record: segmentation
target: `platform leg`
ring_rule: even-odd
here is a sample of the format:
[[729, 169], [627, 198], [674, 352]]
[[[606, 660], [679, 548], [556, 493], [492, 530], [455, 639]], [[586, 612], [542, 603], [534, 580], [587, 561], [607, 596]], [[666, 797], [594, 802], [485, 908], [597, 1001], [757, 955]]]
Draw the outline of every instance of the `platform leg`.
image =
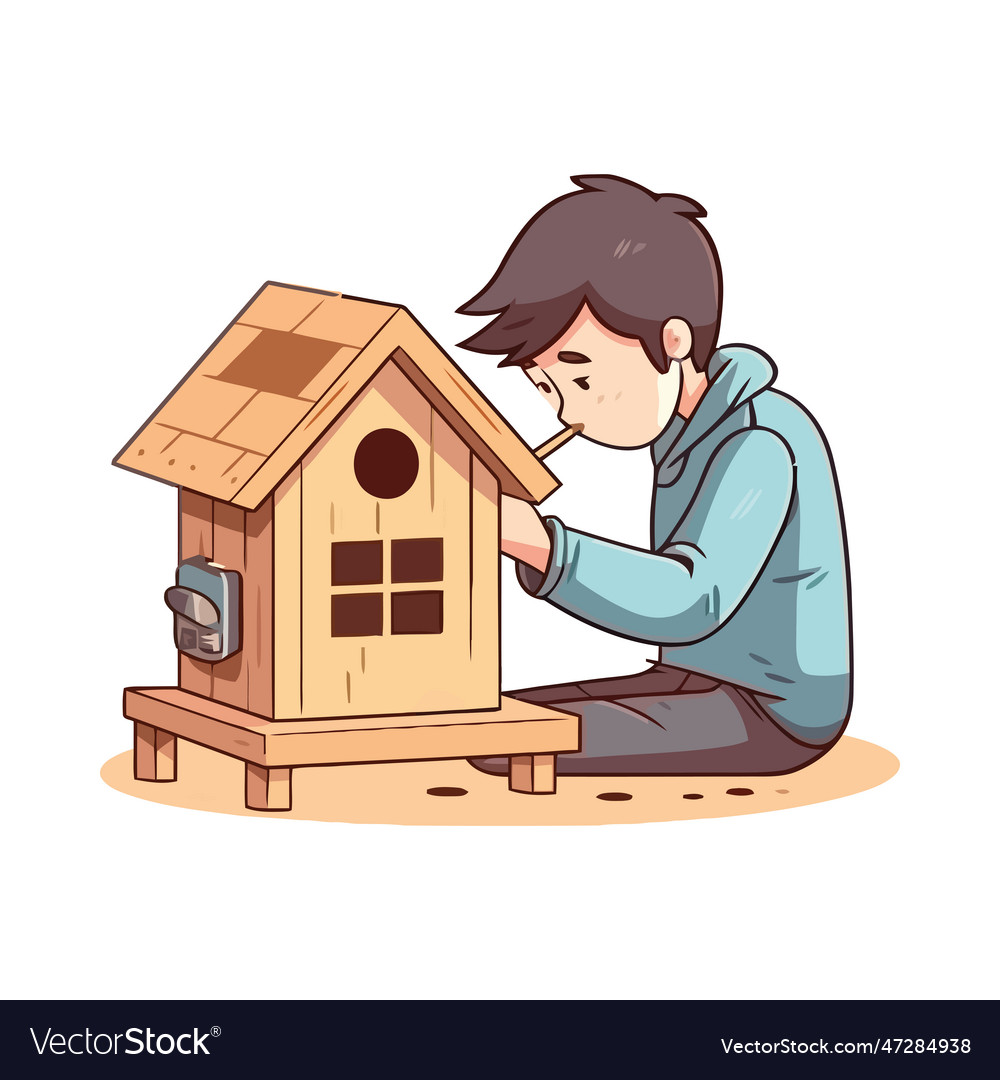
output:
[[150, 782], [176, 782], [176, 737], [167, 732], [135, 720], [134, 725], [134, 779]]
[[286, 811], [291, 809], [291, 768], [268, 768], [247, 762], [246, 767], [245, 804], [248, 809], [267, 811]]
[[540, 755], [519, 755], [510, 757], [509, 790], [535, 794], [552, 794], [556, 791], [555, 768], [556, 754], [542, 754]]

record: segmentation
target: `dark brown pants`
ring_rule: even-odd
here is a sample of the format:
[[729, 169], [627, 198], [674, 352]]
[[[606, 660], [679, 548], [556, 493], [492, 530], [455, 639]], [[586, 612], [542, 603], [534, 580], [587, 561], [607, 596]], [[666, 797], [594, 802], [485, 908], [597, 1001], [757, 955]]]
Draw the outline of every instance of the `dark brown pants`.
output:
[[[562, 775], [772, 775], [794, 771], [821, 757], [832, 743], [822, 746], [804, 744], [785, 732], [767, 713], [749, 691], [680, 669], [658, 664], [636, 675], [539, 687], [513, 692], [510, 696], [581, 715], [581, 751], [557, 757], [557, 772]], [[480, 770], [501, 775], [508, 771], [508, 758], [469, 759]]]

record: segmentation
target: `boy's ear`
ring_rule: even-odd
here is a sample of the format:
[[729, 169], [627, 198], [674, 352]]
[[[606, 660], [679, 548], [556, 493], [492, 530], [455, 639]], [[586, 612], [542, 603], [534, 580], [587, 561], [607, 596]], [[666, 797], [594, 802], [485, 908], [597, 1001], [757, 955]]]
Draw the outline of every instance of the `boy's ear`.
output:
[[670, 319], [665, 323], [662, 334], [663, 347], [668, 357], [677, 360], [686, 359], [691, 353], [693, 342], [693, 335], [690, 325], [683, 319], [676, 317]]

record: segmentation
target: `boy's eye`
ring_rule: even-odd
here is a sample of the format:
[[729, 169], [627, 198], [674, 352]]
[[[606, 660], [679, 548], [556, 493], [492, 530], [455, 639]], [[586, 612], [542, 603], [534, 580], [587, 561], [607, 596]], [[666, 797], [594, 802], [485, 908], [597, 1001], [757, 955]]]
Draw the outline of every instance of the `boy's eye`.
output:
[[590, 377], [578, 377], [572, 381], [579, 386], [584, 390], [589, 390], [590, 388], [588, 379]]
[[540, 391], [547, 394], [552, 392], [552, 387], [546, 382], [539, 382], [537, 385]]

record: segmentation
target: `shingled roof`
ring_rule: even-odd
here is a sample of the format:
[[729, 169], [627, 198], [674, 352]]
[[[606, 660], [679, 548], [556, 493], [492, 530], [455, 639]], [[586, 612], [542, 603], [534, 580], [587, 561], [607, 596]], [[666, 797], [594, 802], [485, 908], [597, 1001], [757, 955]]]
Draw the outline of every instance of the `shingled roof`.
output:
[[502, 492], [538, 503], [558, 486], [558, 482], [405, 307], [267, 281], [113, 461], [115, 465], [251, 510], [256, 509], [360, 392], [389, 357], [397, 363], [498, 478]]

